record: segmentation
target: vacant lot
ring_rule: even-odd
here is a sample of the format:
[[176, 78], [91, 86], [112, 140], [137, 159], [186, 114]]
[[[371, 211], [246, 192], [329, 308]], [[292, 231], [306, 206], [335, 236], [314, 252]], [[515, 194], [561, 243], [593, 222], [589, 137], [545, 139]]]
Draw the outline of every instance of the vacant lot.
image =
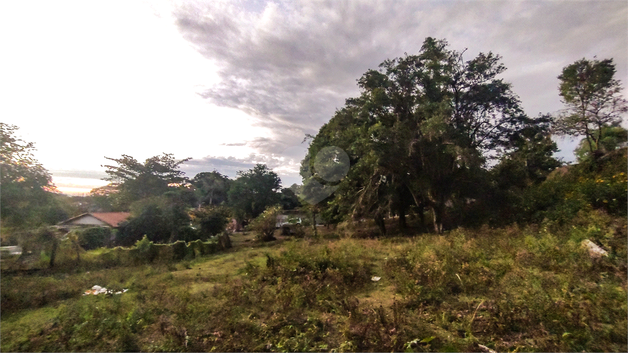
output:
[[[482, 345], [501, 351], [627, 351], [626, 232], [625, 219], [615, 219], [600, 213], [588, 213], [569, 225], [545, 224], [537, 228], [458, 230], [441, 236], [431, 235], [377, 239], [355, 239], [327, 230], [319, 239], [283, 239], [261, 244], [251, 235], [234, 234], [232, 251], [188, 261], [166, 264], [116, 268], [2, 275], [2, 351], [330, 351], [478, 351]], [[588, 238], [608, 249], [608, 256], [593, 260], [580, 243]], [[81, 295], [95, 284], [117, 291], [128, 289], [123, 295]]]

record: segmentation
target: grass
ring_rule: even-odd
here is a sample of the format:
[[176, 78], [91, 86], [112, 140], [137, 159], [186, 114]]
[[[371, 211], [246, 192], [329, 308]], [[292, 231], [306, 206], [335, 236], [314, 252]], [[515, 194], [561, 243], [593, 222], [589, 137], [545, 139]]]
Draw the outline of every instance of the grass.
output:
[[[537, 227], [469, 230], [455, 230], [443, 236], [429, 235], [375, 239], [346, 238], [342, 232], [322, 230], [320, 239], [282, 239], [268, 243], [256, 242], [254, 233], [233, 236], [234, 249], [228, 252], [176, 263], [69, 272], [52, 272], [2, 276], [2, 351], [345, 351], [477, 351], [479, 343], [499, 351], [627, 351], [626, 230], [625, 219], [614, 219], [604, 214], [591, 212], [564, 226], [546, 223]], [[610, 256], [594, 261], [579, 244], [584, 239], [590, 239], [608, 249]], [[84, 296], [80, 295], [95, 284], [114, 289], [129, 288], [126, 294], [109, 296]]]

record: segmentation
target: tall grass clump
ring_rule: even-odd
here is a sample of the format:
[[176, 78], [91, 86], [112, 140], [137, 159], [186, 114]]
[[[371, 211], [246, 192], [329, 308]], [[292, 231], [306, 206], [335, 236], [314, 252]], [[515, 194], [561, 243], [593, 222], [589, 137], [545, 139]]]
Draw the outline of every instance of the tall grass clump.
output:
[[[488, 229], [473, 232], [462, 230], [452, 232], [443, 237], [424, 237], [401, 249], [385, 263], [386, 274], [390, 276], [397, 292], [402, 295], [405, 308], [430, 313], [436, 325], [447, 330], [459, 330], [465, 338], [473, 337], [489, 343], [501, 350], [517, 348], [528, 349], [581, 351], [585, 350], [624, 350], [626, 346], [626, 277], [625, 227], [613, 228], [609, 216], [593, 212], [588, 220], [580, 220], [556, 233], [546, 230], [552, 226], [547, 225], [538, 230], [510, 228], [510, 232], [498, 232]], [[580, 243], [586, 237], [604, 244], [612, 256], [594, 260]]]
[[[72, 273], [57, 272], [2, 276], [2, 351], [67, 351], [72, 350], [125, 351], [479, 351], [479, 343], [497, 351], [627, 351], [626, 223], [603, 212], [589, 212], [566, 224], [548, 219], [539, 226], [461, 229], [440, 235], [378, 239], [291, 239], [258, 247], [243, 247], [211, 257], [188, 258], [200, 245], [187, 245], [183, 264], [152, 262], [138, 265]], [[105, 296], [82, 296], [82, 292], [95, 284], [115, 289], [128, 288], [125, 294]], [[608, 256], [592, 258], [581, 242], [587, 238], [608, 251]], [[134, 248], [138, 254], [149, 252], [154, 245], [147, 241]]]

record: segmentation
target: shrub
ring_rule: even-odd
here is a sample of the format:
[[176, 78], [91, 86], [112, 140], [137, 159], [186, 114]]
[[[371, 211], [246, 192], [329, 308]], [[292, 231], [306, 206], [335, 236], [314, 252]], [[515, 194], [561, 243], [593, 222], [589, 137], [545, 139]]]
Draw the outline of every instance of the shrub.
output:
[[145, 235], [152, 241], [159, 243], [172, 242], [176, 240], [195, 240], [196, 236], [195, 232], [189, 228], [190, 218], [184, 204], [175, 200], [173, 201], [165, 196], [142, 200], [135, 203], [131, 206], [133, 216], [122, 227], [119, 235], [116, 240], [117, 245], [126, 246], [130, 246], [140, 239]]
[[185, 258], [186, 254], [187, 247], [185, 242], [181, 241], [178, 241], [169, 245], [173, 248], [173, 260], [180, 260], [184, 258]]
[[628, 181], [626, 172], [627, 164], [626, 148], [613, 152], [595, 162], [583, 162], [577, 165], [570, 166], [562, 175], [558, 170], [550, 175], [547, 180], [540, 184], [531, 186], [523, 192], [522, 205], [525, 221], [538, 223], [546, 218], [552, 221], [557, 221], [564, 224], [576, 216], [579, 211], [589, 211], [593, 209], [603, 210], [613, 215], [626, 215], [628, 201], [627, 197], [628, 187]]
[[111, 228], [105, 227], [92, 227], [73, 231], [77, 234], [79, 244], [82, 248], [86, 250], [90, 250], [105, 246], [109, 240], [112, 234]]
[[231, 212], [228, 208], [221, 206], [207, 206], [200, 209], [193, 210], [191, 213], [192, 223], [197, 227], [200, 239], [206, 240], [210, 237], [220, 234], [225, 230], [231, 216]]
[[260, 215], [252, 222], [251, 227], [257, 234], [258, 239], [264, 241], [268, 241], [275, 240], [274, 233], [276, 228], [277, 218], [281, 211], [282, 210], [280, 206], [270, 206]]

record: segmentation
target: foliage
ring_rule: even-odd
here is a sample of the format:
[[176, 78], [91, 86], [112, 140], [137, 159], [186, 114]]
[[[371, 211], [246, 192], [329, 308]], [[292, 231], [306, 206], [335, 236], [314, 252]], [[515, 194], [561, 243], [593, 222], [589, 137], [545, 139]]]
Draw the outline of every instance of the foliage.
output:
[[588, 60], [583, 58], [563, 68], [562, 74], [558, 77], [560, 81], [559, 91], [564, 103], [567, 107], [562, 115], [558, 117], [556, 127], [559, 133], [575, 136], [584, 136], [589, 152], [598, 158], [602, 147], [600, 140], [603, 136], [603, 128], [610, 126], [615, 126], [621, 122], [621, 118], [628, 110], [627, 101], [623, 98], [621, 84], [619, 80], [614, 79], [616, 69], [612, 59], [596, 60]]
[[191, 218], [192, 222], [197, 228], [200, 239], [207, 239], [210, 237], [218, 235], [224, 231], [231, 218], [231, 211], [227, 207], [221, 206], [208, 206], [191, 211]]
[[587, 211], [593, 209], [600, 209], [615, 215], [624, 215], [628, 212], [627, 205], [628, 182], [626, 178], [627, 162], [626, 147], [611, 153], [595, 161], [583, 162], [579, 164], [558, 169], [549, 176], [547, 180], [540, 184], [532, 186], [523, 192], [523, 215], [527, 217], [526, 221], [537, 223], [546, 218], [563, 222], [570, 221], [580, 210]]
[[[509, 84], [499, 78], [505, 69], [498, 55], [481, 53], [467, 62], [443, 40], [427, 38], [418, 54], [387, 60], [358, 79], [360, 95], [349, 100], [313, 138], [300, 169], [304, 185], [281, 189], [279, 176], [263, 164], [239, 173], [235, 182], [216, 171], [197, 174], [190, 183], [179, 168], [187, 159], [177, 161], [169, 153], [140, 162], [125, 154], [106, 168], [110, 185], [92, 191], [93, 202], [102, 210], [131, 209], [133, 215], [116, 236], [117, 248], [102, 248], [110, 230], [97, 228], [71, 232], [64, 239], [53, 227], [22, 231], [22, 256], [1, 261], [2, 351], [477, 351], [480, 343], [498, 351], [627, 351], [626, 218], [628, 198], [626, 130], [615, 125], [627, 110], [612, 60], [579, 61], [562, 70], [560, 94], [568, 108], [557, 120], [545, 115], [527, 118]], [[51, 176], [32, 157], [33, 145], [12, 137], [17, 128], [2, 124], [2, 223], [15, 228], [45, 224], [73, 210], [65, 200], [50, 194]], [[300, 205], [312, 216], [297, 228], [297, 237], [272, 242], [279, 213]], [[565, 166], [551, 156], [557, 151], [551, 132], [584, 136], [577, 165]], [[240, 221], [252, 219], [253, 235], [237, 234], [233, 243], [224, 228], [232, 214]], [[121, 295], [81, 296], [93, 284], [130, 291]], [[581, 243], [586, 239], [606, 249], [608, 256], [593, 259]], [[423, 232], [428, 208], [437, 235], [411, 236]], [[342, 222], [337, 228], [316, 230], [317, 216], [328, 225]], [[314, 235], [303, 239], [309, 221]], [[389, 237], [371, 239], [377, 231]]]
[[54, 267], [59, 247], [59, 242], [62, 234], [53, 227], [47, 226], [44, 226], [36, 228], [22, 231], [18, 234], [19, 240], [19, 244], [22, 249], [22, 253], [16, 261], [17, 264], [28, 263], [36, 263], [42, 266], [46, 266], [52, 268]]
[[[500, 62], [500, 57], [491, 53], [481, 54], [466, 63], [462, 58], [462, 53], [447, 49], [447, 41], [426, 38], [419, 54], [382, 62], [378, 71], [369, 70], [358, 80], [361, 91], [360, 97], [347, 100], [345, 107], [337, 111], [329, 123], [323, 126], [311, 144], [301, 169], [305, 188], [315, 179], [314, 189], [323, 189], [318, 194], [325, 194], [325, 188], [334, 188], [333, 196], [318, 199], [323, 207], [333, 205], [337, 211], [354, 218], [373, 216], [383, 234], [385, 230], [383, 216], [391, 213], [399, 215], [400, 227], [405, 227], [405, 214], [414, 206], [422, 218], [424, 208], [430, 207], [434, 216], [435, 231], [442, 232], [447, 203], [478, 197], [473, 186], [482, 175], [486, 151], [500, 147], [506, 150], [513, 149], [512, 141], [524, 128], [534, 125], [534, 120], [526, 117], [520, 108], [518, 99], [507, 84], [497, 77], [506, 69]], [[335, 146], [347, 152], [351, 167], [347, 175], [336, 186], [322, 182], [316, 174], [314, 164], [318, 153], [331, 146]]]
[[196, 192], [198, 195], [199, 203], [202, 205], [219, 205], [228, 201], [228, 193], [231, 181], [228, 177], [214, 170], [211, 172], [203, 172], [196, 174], [190, 182], [196, 188]]
[[281, 188], [280, 198], [280, 202], [284, 210], [291, 210], [296, 208], [300, 206], [301, 204], [295, 192], [289, 188], [283, 188], [282, 190]]
[[54, 224], [68, 217], [68, 215], [60, 201], [54, 197], [56, 190], [49, 172], [32, 156], [35, 149], [33, 142], [27, 143], [15, 136], [18, 127], [0, 123], [0, 200], [0, 211], [3, 233], [13, 232], [9, 229], [20, 229], [33, 228], [49, 224]]
[[181, 194], [174, 192], [169, 192], [161, 196], [146, 199], [136, 202], [130, 206], [132, 215], [126, 223], [122, 226], [116, 242], [117, 245], [126, 246], [130, 246], [140, 239], [146, 234], [151, 241], [160, 243], [171, 242], [178, 240], [190, 241], [198, 238], [198, 234], [190, 227], [190, 216], [187, 210], [188, 204]]
[[[591, 145], [594, 150], [598, 151], [598, 155], [607, 154], [617, 149], [628, 140], [628, 131], [620, 126], [604, 126], [601, 131], [602, 137], [598, 136], [599, 132], [597, 131], [593, 132], [594, 137], [594, 141]], [[578, 161], [582, 163], [589, 163], [594, 159], [590, 149], [589, 143], [587, 138], [583, 138], [574, 151]]]
[[277, 174], [271, 170], [266, 165], [258, 164], [253, 168], [246, 171], [242, 171], [238, 172], [238, 178], [232, 183], [228, 193], [229, 205], [234, 209], [235, 217], [240, 221], [252, 219], [258, 216], [269, 206], [277, 204], [280, 200], [278, 192], [281, 185], [281, 181]]
[[277, 217], [281, 214], [282, 206], [270, 206], [266, 208], [267, 209], [251, 222], [251, 229], [257, 232], [258, 239], [264, 241], [268, 241], [275, 240], [274, 234], [276, 227], [277, 221]]
[[122, 203], [126, 202], [118, 192], [117, 188], [111, 185], [108, 185], [92, 189], [89, 196], [95, 207], [95, 211], [108, 212], [112, 212], [116, 210], [125, 210], [126, 208], [125, 204]]
[[82, 248], [86, 250], [90, 250], [98, 248], [105, 246], [110, 243], [110, 239], [114, 233], [111, 228], [107, 227], [90, 227], [88, 228], [75, 230], [71, 231], [76, 234], [78, 243]]
[[492, 224], [498, 224], [502, 225], [524, 221], [524, 198], [531, 188], [537, 188], [540, 183], [544, 182], [549, 174], [558, 167], [561, 166], [561, 162], [551, 156], [558, 150], [555, 142], [551, 140], [550, 126], [552, 119], [548, 116], [540, 116], [511, 139], [514, 150], [503, 155], [498, 164], [491, 169], [489, 176], [491, 183], [490, 187], [485, 185], [483, 196], [478, 199], [475, 208], [481, 208], [483, 215], [479, 217], [475, 215], [480, 224], [487, 221]]
[[[308, 241], [296, 240], [253, 249], [248, 245], [231, 252], [175, 264], [161, 263], [158, 257], [149, 265], [23, 275], [2, 274], [2, 351], [127, 351], [131, 350], [154, 351], [476, 351], [479, 343], [497, 351], [627, 351], [626, 230], [625, 221], [596, 211], [583, 213], [564, 226], [548, 221], [539, 227], [447, 231], [444, 236], [397, 237], [380, 240], [349, 239]], [[589, 238], [609, 251], [609, 257], [593, 260], [579, 244]], [[94, 283], [114, 290], [129, 289], [126, 294], [107, 296], [82, 296]], [[143, 253], [162, 246], [143, 239]], [[127, 250], [124, 256], [140, 256]], [[100, 249], [113, 254], [116, 249]]]
[[146, 159], [144, 163], [140, 163], [134, 158], [125, 154], [120, 158], [105, 158], [116, 163], [118, 165], [104, 165], [108, 176], [104, 179], [110, 182], [111, 191], [108, 191], [108, 195], [117, 199], [117, 207], [122, 208], [129, 207], [131, 203], [145, 198], [159, 196], [174, 188], [181, 188], [187, 183], [188, 179], [184, 176], [184, 172], [179, 170], [179, 166], [192, 158], [188, 158], [177, 161], [172, 154], [165, 153], [160, 156], [156, 156]]

